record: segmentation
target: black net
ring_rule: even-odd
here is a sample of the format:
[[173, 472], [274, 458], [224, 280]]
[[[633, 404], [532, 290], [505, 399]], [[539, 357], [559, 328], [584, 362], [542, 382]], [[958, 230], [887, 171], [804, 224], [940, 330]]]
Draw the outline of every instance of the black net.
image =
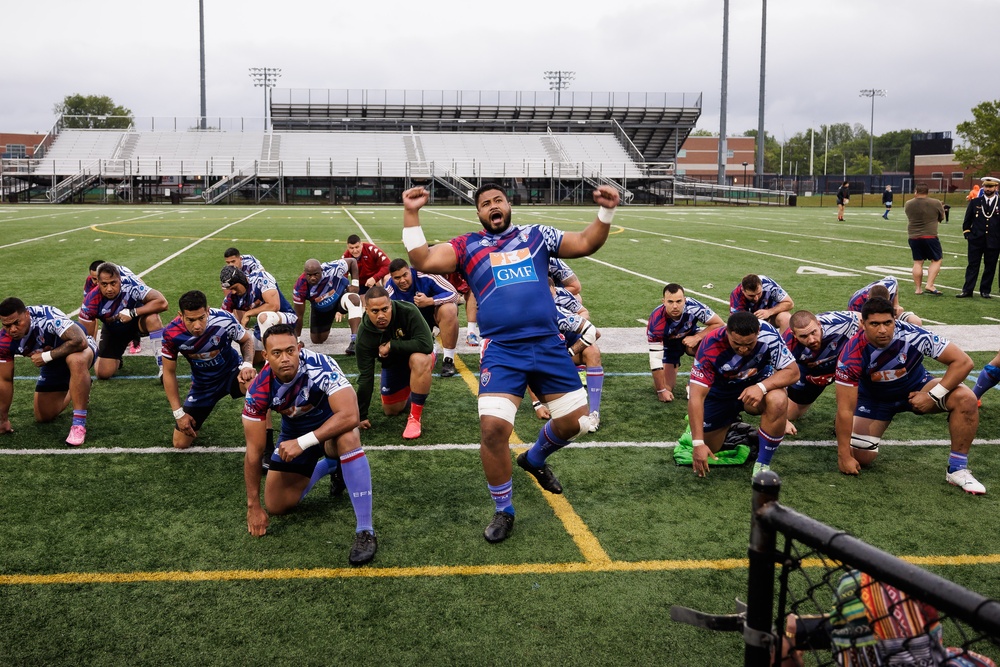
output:
[[786, 666], [801, 665], [867, 666], [872, 665], [943, 665], [951, 667], [990, 667], [1000, 656], [998, 639], [978, 630], [969, 622], [943, 612], [920, 599], [920, 591], [910, 588], [905, 591], [881, 582], [858, 569], [833, 559], [823, 552], [812, 549], [784, 536], [783, 560], [779, 575], [774, 626], [780, 639], [773, 664]]

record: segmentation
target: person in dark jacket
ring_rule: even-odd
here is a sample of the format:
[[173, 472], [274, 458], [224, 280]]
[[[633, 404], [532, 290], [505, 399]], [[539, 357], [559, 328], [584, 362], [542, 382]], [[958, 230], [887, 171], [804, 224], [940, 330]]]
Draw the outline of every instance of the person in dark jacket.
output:
[[991, 298], [991, 287], [1000, 257], [1000, 217], [998, 209], [1000, 198], [997, 194], [1000, 179], [988, 176], [981, 179], [982, 185], [979, 196], [969, 201], [963, 224], [963, 233], [968, 245], [967, 255], [968, 261], [963, 289], [957, 298], [969, 298], [973, 296], [974, 286], [979, 273], [980, 265], [984, 265], [980, 286], [980, 295], [984, 298]]
[[845, 180], [837, 192], [838, 221], [844, 221], [844, 207], [849, 204], [849, 181]]
[[885, 211], [882, 217], [888, 221], [888, 216], [893, 204], [893, 195], [891, 185], [887, 185], [882, 195], [882, 201], [885, 207]]

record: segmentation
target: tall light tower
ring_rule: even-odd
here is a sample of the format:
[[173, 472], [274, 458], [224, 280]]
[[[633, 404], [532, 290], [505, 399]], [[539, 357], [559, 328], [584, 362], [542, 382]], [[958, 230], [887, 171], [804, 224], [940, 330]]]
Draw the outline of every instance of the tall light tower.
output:
[[556, 104], [559, 105], [561, 101], [561, 91], [567, 89], [570, 83], [575, 77], [575, 71], [569, 71], [558, 70], [554, 71], [544, 71], [543, 78], [549, 82], [549, 90], [557, 91]]
[[281, 75], [281, 68], [257, 67], [250, 67], [249, 74], [255, 87], [262, 87], [264, 91], [264, 128], [266, 132], [268, 128], [267, 118], [268, 102], [268, 90], [276, 85], [276, 81]]
[[887, 95], [887, 91], [883, 89], [862, 89], [859, 94], [860, 97], [870, 97], [872, 101], [871, 106], [870, 144], [870, 149], [868, 175], [871, 176], [873, 168], [873, 134], [874, 112], [875, 97], [884, 97]]
[[207, 126], [206, 80], [205, 69], [205, 43], [204, 20], [204, 0], [199, 0], [199, 18], [200, 40], [200, 115], [201, 117], [199, 125], [200, 129], [204, 130]]

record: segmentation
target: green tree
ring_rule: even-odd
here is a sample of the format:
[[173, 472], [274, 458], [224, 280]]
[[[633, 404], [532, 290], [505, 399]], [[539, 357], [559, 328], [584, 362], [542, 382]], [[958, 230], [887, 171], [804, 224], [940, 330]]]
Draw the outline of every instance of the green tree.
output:
[[976, 176], [983, 176], [1000, 170], [1000, 100], [983, 102], [972, 109], [973, 120], [960, 123], [957, 127], [957, 133], [967, 141], [968, 145], [955, 149], [955, 159], [967, 168], [972, 167], [976, 169]]
[[701, 137], [711, 137], [718, 136], [718, 134], [705, 129], [696, 129], [688, 136]]
[[63, 126], [67, 128], [117, 129], [127, 128], [134, 122], [131, 110], [116, 104], [110, 97], [104, 96], [75, 94], [66, 96], [63, 101], [54, 105], [54, 112], [64, 117]]

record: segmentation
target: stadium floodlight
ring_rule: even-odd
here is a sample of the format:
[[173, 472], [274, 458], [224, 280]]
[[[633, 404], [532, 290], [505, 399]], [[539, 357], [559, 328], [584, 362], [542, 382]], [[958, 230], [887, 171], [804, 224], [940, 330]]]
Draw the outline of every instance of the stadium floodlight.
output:
[[868, 175], [872, 176], [873, 158], [873, 134], [874, 112], [875, 97], [885, 97], [888, 92], [884, 89], [862, 89], [859, 93], [859, 97], [870, 97], [872, 101], [871, 106], [870, 144], [870, 149]]
[[265, 132], [268, 127], [267, 120], [268, 98], [268, 91], [276, 85], [276, 81], [281, 75], [281, 68], [259, 67], [250, 67], [249, 74], [255, 87], [262, 87], [264, 90], [264, 126]]
[[554, 70], [556, 71], [545, 71], [542, 77], [549, 82], [549, 90], [557, 91], [556, 104], [559, 105], [561, 100], [561, 91], [567, 89], [570, 83], [575, 77], [575, 71]]

